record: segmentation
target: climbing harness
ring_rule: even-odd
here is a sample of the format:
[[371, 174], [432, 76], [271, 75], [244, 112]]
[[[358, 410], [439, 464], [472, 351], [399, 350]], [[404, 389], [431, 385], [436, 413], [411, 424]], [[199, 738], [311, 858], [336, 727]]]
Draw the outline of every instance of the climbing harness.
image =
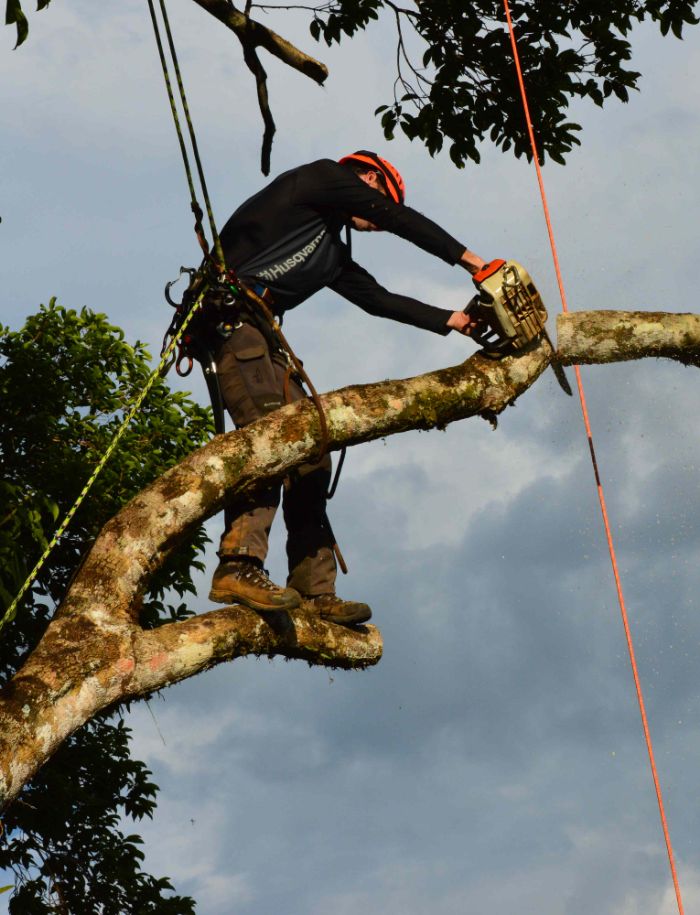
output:
[[[244, 322], [250, 323], [262, 333], [272, 354], [278, 353], [287, 364], [284, 383], [285, 402], [289, 404], [289, 382], [293, 378], [301, 388], [306, 386], [318, 412], [321, 435], [319, 459], [326, 453], [328, 442], [328, 429], [324, 410], [318, 394], [306, 371], [282, 332], [280, 324], [270, 307], [271, 301], [268, 291], [263, 287], [254, 288], [244, 284], [231, 270], [224, 276], [208, 282], [206, 278], [207, 262], [199, 269], [181, 267], [178, 279], [167, 283], [165, 289], [166, 301], [177, 310], [164, 338], [164, 347], [180, 326], [181, 316], [187, 313], [191, 299], [204, 287], [204, 304], [193, 323], [190, 332], [180, 337], [178, 352], [174, 359], [176, 371], [181, 376], [188, 376], [196, 359], [201, 365], [210, 397], [214, 417], [215, 431], [219, 434], [225, 432], [225, 410], [216, 365], [216, 353], [225, 340]], [[190, 284], [181, 302], [174, 301], [171, 294], [172, 286], [184, 275], [190, 276]], [[333, 550], [341, 571], [347, 575], [348, 568], [326, 514], [325, 521], [333, 542]], [[345, 457], [346, 449], [341, 450], [334, 477], [326, 495], [328, 501], [335, 494]], [[234, 520], [227, 509], [225, 513], [227, 527]]]
[[[165, 289], [166, 301], [177, 310], [164, 338], [164, 346], [171, 337], [188, 307], [193, 295], [204, 287], [204, 304], [200, 316], [190, 334], [182, 337], [175, 363], [177, 373], [182, 376], [189, 375], [195, 359], [202, 364], [207, 378], [216, 379], [214, 355], [221, 343], [244, 321], [251, 323], [263, 334], [272, 352], [280, 352], [290, 368], [290, 374], [296, 373], [307, 388], [318, 413], [321, 437], [319, 458], [327, 451], [329, 434], [325, 412], [315, 387], [282, 331], [278, 320], [270, 308], [267, 290], [262, 286], [252, 287], [242, 281], [230, 270], [213, 282], [206, 279], [206, 263], [199, 271], [181, 266], [178, 279], [184, 275], [190, 275], [190, 286], [181, 302], [173, 301], [170, 291], [176, 280], [167, 283]], [[219, 403], [220, 393], [216, 399], [215, 410]]]
[[[476, 324], [469, 335], [490, 357], [497, 358], [519, 351], [538, 338], [544, 337], [554, 352], [554, 347], [546, 328], [547, 312], [539, 292], [527, 270], [516, 261], [497, 259], [487, 264], [473, 276], [473, 282], [479, 292], [468, 304], [464, 310]], [[566, 394], [573, 396], [571, 388], [561, 365], [555, 359], [550, 363], [560, 385]]]
[[[679, 915], [684, 915], [683, 905], [663, 799], [653, 748], [636, 658], [609, 519], [592, 434], [587, 406], [579, 366], [575, 365], [574, 369], [600, 506], [631, 666], [659, 812], [660, 818]], [[541, 196], [553, 260], [564, 313], [569, 312], [547, 199], [522, 71], [508, 0], [503, 0], [522, 104]]]
[[171, 288], [177, 280], [167, 282], [165, 289], [165, 297], [169, 304], [176, 309], [163, 340], [163, 351], [178, 331], [193, 299], [199, 294], [197, 290], [202, 287], [203, 305], [185, 334], [180, 335], [177, 350], [173, 355], [170, 365], [174, 364], [176, 373], [181, 377], [186, 377], [191, 373], [195, 359], [200, 364], [212, 406], [215, 433], [220, 434], [225, 431], [224, 408], [217, 372], [215, 354], [219, 344], [233, 329], [227, 311], [234, 298], [233, 293], [229, 291], [219, 295], [217, 301], [209, 286], [203, 283], [200, 274], [192, 268], [181, 267], [178, 280], [184, 275], [189, 276], [190, 282], [181, 302], [174, 301], [171, 295]]

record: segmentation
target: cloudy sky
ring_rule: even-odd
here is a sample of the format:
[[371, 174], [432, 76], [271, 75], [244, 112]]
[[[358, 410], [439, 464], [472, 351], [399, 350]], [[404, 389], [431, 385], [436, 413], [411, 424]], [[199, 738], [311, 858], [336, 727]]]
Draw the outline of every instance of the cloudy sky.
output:
[[[578, 405], [561, 393], [549, 372], [492, 429], [475, 419], [440, 432], [405, 435], [352, 450], [331, 516], [351, 571], [340, 583], [341, 595], [369, 601], [385, 640], [385, 658], [368, 673], [332, 673], [282, 661], [236, 661], [169, 690], [152, 703], [159, 730], [144, 706], [131, 713], [135, 751], [151, 766], [162, 789], [156, 822], [145, 826], [148, 867], [198, 899], [202, 915], [491, 913], [501, 915], [671, 915], [676, 909]], [[183, 177], [144, 3], [63, 0], [32, 19], [29, 44], [14, 53], [11, 29], [1, 32], [0, 103], [3, 166], [0, 319], [14, 327], [54, 294], [63, 305], [94, 307], [157, 350], [170, 311], [162, 299], [163, 282], [197, 259]], [[697, 376], [693, 370], [658, 362], [585, 369], [584, 376], [687, 912], [700, 909], [700, 609]], [[549, 165], [545, 172], [571, 308], [698, 310], [697, 261], [700, 29], [679, 43], [642, 28], [636, 38], [636, 68], [643, 71], [642, 90], [628, 106], [577, 109], [585, 143], [565, 168]], [[390, 96], [393, 54], [388, 21], [341, 49], [315, 48], [301, 21], [291, 18], [275, 26], [329, 63], [333, 74], [324, 89], [270, 61], [270, 87], [278, 128], [272, 171], [361, 147], [384, 149], [405, 174], [410, 200], [485, 257], [512, 256], [528, 265], [555, 313], [558, 301], [534, 175], [528, 166], [486, 149], [482, 164], [461, 171], [401, 139], [386, 147], [371, 111]], [[219, 224], [260, 184], [258, 112], [236, 42], [193, 4], [179, 0], [172, 15]], [[330, 294], [319, 294], [284, 326], [320, 389], [418, 373], [458, 362], [474, 347], [454, 334], [446, 339], [372, 318]], [[387, 235], [358, 238], [355, 255], [389, 287], [456, 309], [472, 294], [465, 275]], [[274, 578], [284, 578], [280, 528], [269, 563]], [[203, 577], [197, 609], [206, 610], [208, 581]]]

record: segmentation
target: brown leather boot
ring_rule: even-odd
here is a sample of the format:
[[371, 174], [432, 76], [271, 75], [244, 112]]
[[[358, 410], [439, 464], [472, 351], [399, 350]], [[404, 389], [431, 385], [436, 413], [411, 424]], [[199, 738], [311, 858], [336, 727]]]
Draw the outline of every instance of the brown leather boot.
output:
[[239, 603], [258, 611], [286, 611], [299, 607], [301, 600], [299, 593], [293, 589], [280, 587], [272, 582], [262, 567], [249, 558], [236, 558], [222, 561], [214, 573], [209, 599], [214, 602], [227, 604]]
[[347, 625], [364, 623], [371, 618], [371, 609], [367, 604], [359, 602], [343, 600], [333, 593], [326, 593], [319, 595], [307, 595], [303, 598], [305, 603], [318, 611], [321, 618], [334, 623]]

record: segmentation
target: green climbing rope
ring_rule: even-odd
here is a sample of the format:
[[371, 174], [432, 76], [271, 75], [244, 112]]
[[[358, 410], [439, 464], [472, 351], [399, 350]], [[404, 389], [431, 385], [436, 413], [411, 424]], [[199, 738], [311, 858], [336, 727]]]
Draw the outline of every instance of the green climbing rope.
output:
[[[213, 214], [195, 132], [190, 113], [166, 7], [165, 0], [159, 0], [163, 20], [184, 115], [188, 130], [212, 237], [215, 260], [221, 271], [225, 270], [225, 261]], [[197, 228], [201, 229], [200, 217], [201, 211], [195, 192], [191, 169], [178, 114], [167, 62], [164, 51], [153, 0], [148, 0], [148, 3], [165, 83], [182, 156], [190, 192], [192, 209], [199, 224]], [[198, 236], [206, 255], [207, 251], [198, 232]]]
[[160, 362], [149, 377], [146, 384], [122, 422], [110, 443], [80, 493], [60, 524], [49, 543], [0, 621], [0, 632], [6, 624], [15, 618], [19, 604], [35, 580], [46, 560], [57, 544], [97, 478], [117, 446], [124, 433], [154, 384], [169, 362], [179, 341], [194, 315], [201, 305], [206, 287], [194, 302], [182, 323], [163, 352]]

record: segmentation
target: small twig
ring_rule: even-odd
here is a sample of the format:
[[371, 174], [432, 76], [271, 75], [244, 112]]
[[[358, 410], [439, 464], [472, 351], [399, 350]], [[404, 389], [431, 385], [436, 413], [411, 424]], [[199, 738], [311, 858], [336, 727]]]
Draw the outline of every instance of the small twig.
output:
[[267, 87], [267, 74], [259, 59], [255, 47], [244, 43], [243, 47], [244, 61], [255, 77], [258, 101], [264, 125], [264, 130], [261, 151], [261, 169], [264, 175], [269, 176], [272, 144], [276, 131], [276, 126], [269, 105], [269, 99]]

